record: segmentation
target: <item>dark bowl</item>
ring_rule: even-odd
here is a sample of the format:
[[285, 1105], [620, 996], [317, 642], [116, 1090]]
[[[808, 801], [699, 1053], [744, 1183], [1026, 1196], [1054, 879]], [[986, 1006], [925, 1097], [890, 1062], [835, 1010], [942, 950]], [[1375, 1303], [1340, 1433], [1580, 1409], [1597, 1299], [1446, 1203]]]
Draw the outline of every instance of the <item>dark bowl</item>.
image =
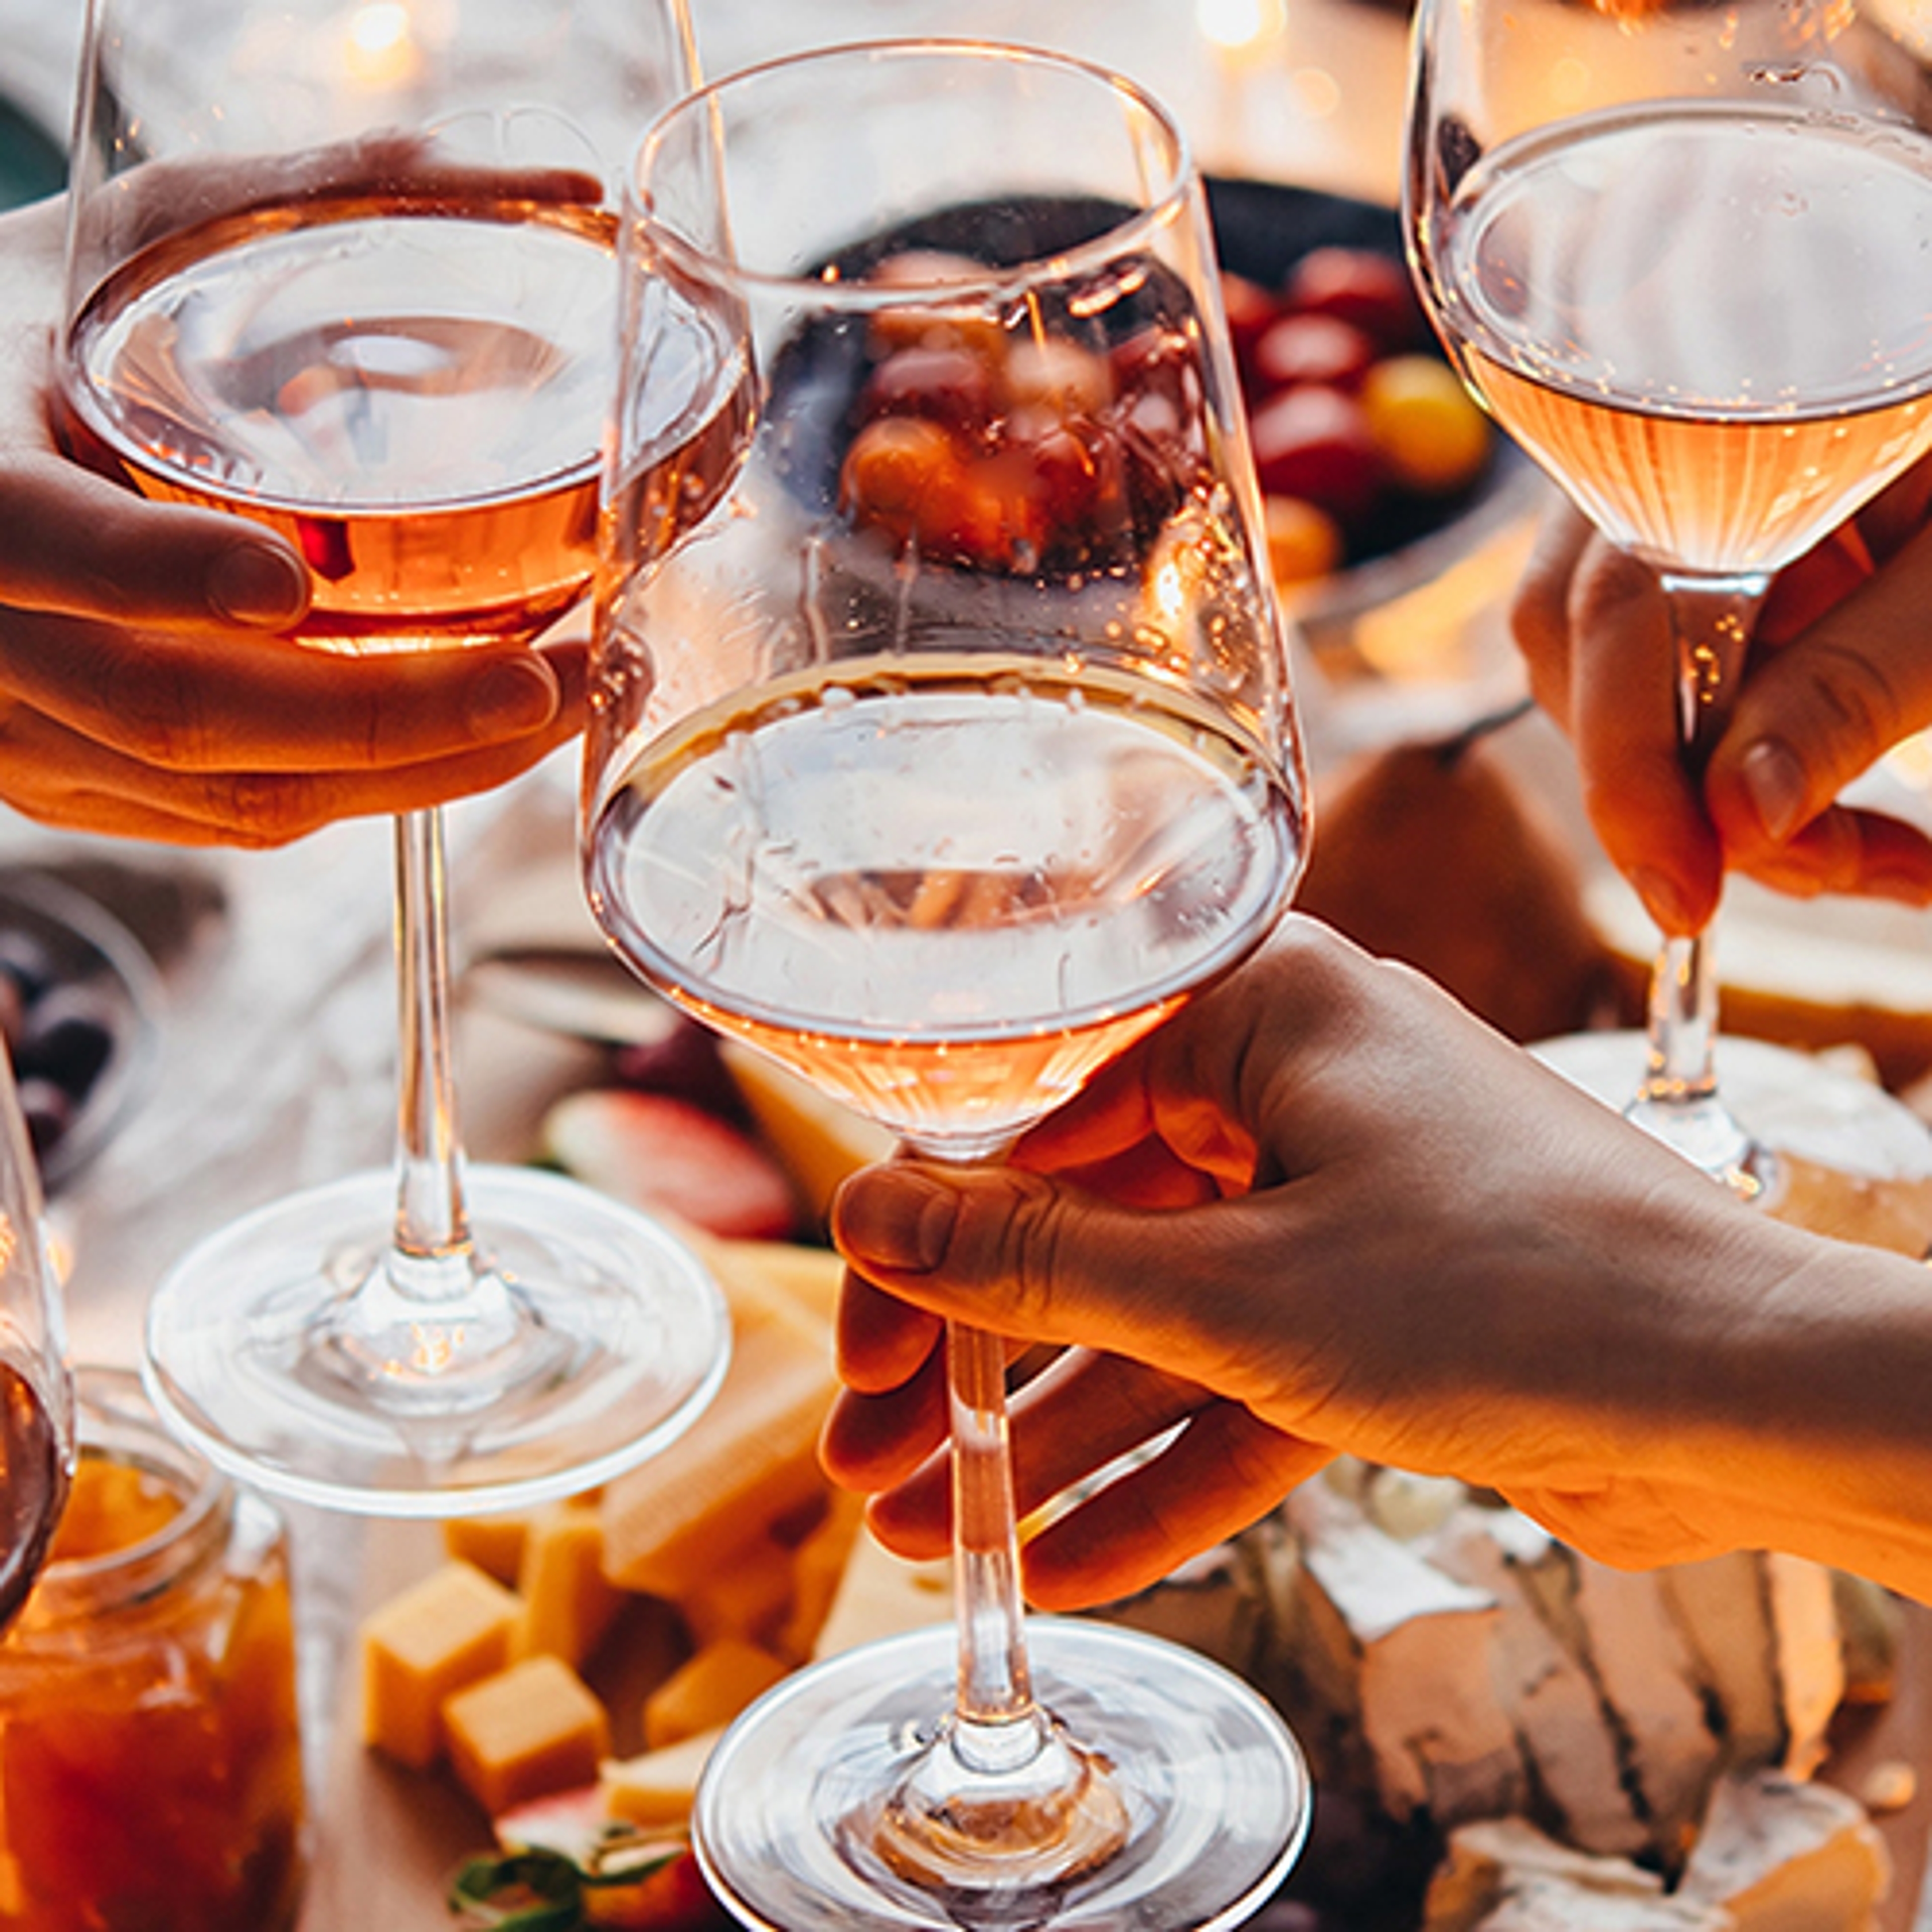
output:
[[[1502, 560], [1479, 590], [1486, 595], [1514, 572], [1517, 554], [1549, 487], [1533, 462], [1498, 429], [1487, 464], [1469, 488], [1448, 497], [1397, 496], [1378, 510], [1374, 530], [1340, 570], [1292, 592], [1286, 601], [1318, 656], [1356, 670], [1376, 668], [1358, 662], [1358, 631], [1364, 619], [1389, 613], [1390, 626], [1418, 628], [1442, 616], [1426, 609], [1430, 590], [1462, 564], [1494, 554]], [[1404, 258], [1400, 216], [1392, 207], [1310, 188], [1239, 178], [1212, 178], [1206, 188], [1222, 268], [1272, 290], [1282, 287], [1298, 262], [1316, 249], [1330, 246], [1371, 250], [1399, 261]]]
[[27, 866], [0, 868], [0, 972], [16, 1084], [46, 1186], [51, 1192], [69, 1180], [97, 1155], [138, 1097], [152, 1065], [159, 997], [158, 974], [146, 952], [125, 927], [94, 901], [57, 878]]

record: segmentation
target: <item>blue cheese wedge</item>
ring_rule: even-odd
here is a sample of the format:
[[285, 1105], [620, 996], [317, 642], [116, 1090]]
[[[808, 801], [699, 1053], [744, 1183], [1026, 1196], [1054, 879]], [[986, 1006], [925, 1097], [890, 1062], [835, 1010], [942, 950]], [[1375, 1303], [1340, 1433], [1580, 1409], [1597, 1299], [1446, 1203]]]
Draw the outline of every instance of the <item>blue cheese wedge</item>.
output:
[[1589, 1856], [1562, 1846], [1520, 1819], [1504, 1819], [1462, 1826], [1450, 1834], [1445, 1856], [1429, 1887], [1422, 1932], [1736, 1932], [1733, 1919], [1721, 1904], [1667, 1895], [1660, 1877], [1626, 1859]]
[[1564, 1842], [1590, 1854], [1627, 1856], [1646, 1850], [1651, 1834], [1626, 1782], [1616, 1728], [1594, 1682], [1575, 1657], [1556, 1640], [1530, 1599], [1519, 1566], [1546, 1556], [1552, 1538], [1517, 1512], [1471, 1504], [1456, 1510], [1426, 1543], [1430, 1560], [1453, 1577], [1490, 1593], [1501, 1606], [1493, 1672], [1499, 1695], [1533, 1774], [1537, 1811]]
[[1664, 1598], [1690, 1649], [1697, 1675], [1724, 1737], [1727, 1762], [1735, 1766], [1775, 1766], [1800, 1777], [1814, 1772], [1825, 1756], [1826, 1729], [1846, 1689], [1846, 1658], [1832, 1573], [1801, 1558], [1740, 1551], [1659, 1572]]
[[1284, 1634], [1298, 1649], [1300, 1676], [1332, 1729], [1354, 1726], [1366, 1746], [1380, 1804], [1397, 1820], [1425, 1810], [1438, 1822], [1516, 1812], [1528, 1798], [1528, 1777], [1515, 1730], [1496, 1694], [1493, 1667], [1501, 1608], [1491, 1593], [1450, 1577], [1413, 1547], [1381, 1530], [1355, 1502], [1318, 1481], [1304, 1485], [1285, 1506], [1300, 1542]]
[[1679, 1888], [1680, 1896], [1722, 1906], [1739, 1932], [1870, 1932], [1890, 1882], [1891, 1868], [1882, 1840], [1863, 1808], [1850, 1795], [1824, 1785], [1802, 1782], [1771, 1769], [1724, 1778], [1717, 1787]]

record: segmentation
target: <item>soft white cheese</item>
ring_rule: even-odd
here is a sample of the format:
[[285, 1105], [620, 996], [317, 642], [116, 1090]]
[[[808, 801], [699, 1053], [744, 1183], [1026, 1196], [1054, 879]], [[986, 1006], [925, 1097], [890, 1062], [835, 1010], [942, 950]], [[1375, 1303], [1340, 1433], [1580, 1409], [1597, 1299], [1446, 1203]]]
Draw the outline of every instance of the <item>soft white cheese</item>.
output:
[[1399, 1820], [1425, 1808], [1438, 1822], [1514, 1812], [1528, 1802], [1528, 1778], [1513, 1726], [1496, 1695], [1492, 1662], [1501, 1609], [1490, 1592], [1456, 1582], [1410, 1546], [1378, 1529], [1353, 1502], [1318, 1482], [1304, 1486], [1286, 1506], [1301, 1539], [1294, 1612], [1306, 1679], [1334, 1714], [1358, 1718], [1383, 1808]]
[[1562, 1846], [1522, 1820], [1504, 1819], [1464, 1826], [1450, 1834], [1444, 1859], [1433, 1877], [1427, 1895], [1423, 1932], [1732, 1932], [1732, 1920], [1724, 1910], [1707, 1901], [1669, 1898], [1658, 1876], [1623, 1858], [1591, 1857]]
[[1716, 1790], [1680, 1886], [1681, 1896], [1723, 1905], [1742, 1932], [1870, 1932], [1875, 1910], [1888, 1888], [1892, 1870], [1883, 1842], [1863, 1808], [1853, 1797], [1827, 1786], [1801, 1782], [1773, 1770], [1723, 1778]]
[[1425, 1546], [1432, 1562], [1459, 1580], [1492, 1594], [1501, 1608], [1491, 1671], [1500, 1702], [1515, 1729], [1542, 1800], [1555, 1814], [1546, 1820], [1571, 1846], [1598, 1855], [1628, 1855], [1646, 1849], [1649, 1833], [1625, 1786], [1611, 1721], [1594, 1682], [1576, 1659], [1558, 1643], [1529, 1599], [1509, 1552], [1547, 1552], [1550, 1539], [1515, 1512], [1469, 1504], [1456, 1512]]

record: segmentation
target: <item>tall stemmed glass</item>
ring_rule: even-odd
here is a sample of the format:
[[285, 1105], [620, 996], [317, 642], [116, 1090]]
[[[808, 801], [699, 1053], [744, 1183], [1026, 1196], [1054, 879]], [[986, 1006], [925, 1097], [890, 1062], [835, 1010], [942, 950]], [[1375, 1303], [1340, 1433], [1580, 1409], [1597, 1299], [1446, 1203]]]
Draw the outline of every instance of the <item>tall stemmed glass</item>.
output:
[[[1693, 770], [1719, 733], [1768, 580], [1932, 447], [1932, 310], [1912, 265], [1932, 247], [1932, 148], [1922, 75], [1858, 3], [1822, 8], [1808, 0], [1424, 0], [1415, 25], [1404, 213], [1423, 296], [1471, 389], [1611, 540], [1655, 568], [1676, 633], [1680, 736]], [[1748, 1124], [1795, 1083], [1817, 1096], [1809, 1112], [1831, 1123], [1831, 1163], [1852, 1173], [1927, 1174], [1923, 1130], [1876, 1088], [1754, 1044], [1735, 1118], [1715, 1079], [1717, 984], [1707, 936], [1669, 938], [1658, 956], [1644, 1050], [1627, 1054], [1616, 1036], [1551, 1043], [1550, 1058], [1605, 1097], [1623, 1100], [1643, 1066], [1630, 1114], [1748, 1197], [1774, 1202], [1786, 1178], [1774, 1145]]]
[[[1305, 829], [1299, 747], [1199, 189], [1172, 123], [1134, 88], [1082, 64], [981, 44], [896, 43], [833, 50], [752, 70], [675, 108], [647, 137], [624, 241], [626, 356], [605, 512], [586, 772], [586, 872], [593, 906], [621, 954], [670, 997], [945, 1161], [986, 1161], [1262, 938], [1294, 883]], [[1307, 1789], [1293, 1741], [1254, 1692], [1198, 1657], [1102, 1624], [1021, 1620], [1000, 1339], [962, 1326], [950, 1333], [958, 1622], [802, 1672], [746, 1715], [714, 1753], [696, 1810], [700, 1853], [720, 1892], [746, 1924], [771, 1928], [1222, 1926], [1251, 1911], [1291, 1862], [1307, 1823]]]
[[[584, 596], [594, 567], [597, 476], [616, 358], [615, 177], [644, 127], [692, 78], [682, 0], [578, 0], [560, 8], [452, 0], [93, 0], [86, 27], [77, 106], [63, 386], [70, 441], [79, 454], [148, 494], [226, 508], [283, 530], [309, 560], [316, 590], [298, 642], [333, 652], [430, 650], [532, 639]], [[721, 1375], [727, 1332], [717, 1292], [689, 1253], [648, 1220], [551, 1174], [464, 1165], [452, 1090], [441, 821], [428, 811], [398, 820], [397, 922], [402, 1041], [398, 1163], [276, 1202], [214, 1234], [176, 1264], [158, 1287], [148, 1323], [151, 1388], [163, 1413], [221, 1467], [288, 1496], [350, 1510], [427, 1516], [494, 1509], [591, 1484], [644, 1456], [692, 1416]]]
[[0, 1630], [4, 1630], [27, 1597], [42, 1567], [64, 1506], [77, 1454], [74, 1389], [66, 1356], [59, 1286], [46, 1233], [40, 1184], [7, 1056], [0, 1051]]

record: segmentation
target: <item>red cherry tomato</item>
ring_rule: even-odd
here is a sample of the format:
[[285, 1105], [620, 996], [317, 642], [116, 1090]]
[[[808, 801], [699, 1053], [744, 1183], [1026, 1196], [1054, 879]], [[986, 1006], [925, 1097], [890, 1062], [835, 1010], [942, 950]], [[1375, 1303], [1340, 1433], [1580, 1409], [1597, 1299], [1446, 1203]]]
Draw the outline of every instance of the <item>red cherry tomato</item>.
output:
[[1335, 316], [1310, 312], [1286, 315], [1274, 324], [1256, 343], [1253, 353], [1255, 377], [1264, 394], [1307, 382], [1347, 389], [1358, 388], [1376, 357], [1376, 344], [1363, 329]]
[[1284, 290], [1286, 306], [1298, 314], [1324, 314], [1364, 330], [1384, 354], [1413, 346], [1423, 340], [1426, 327], [1406, 266], [1395, 257], [1367, 249], [1330, 247], [1316, 249], [1300, 258], [1291, 273]]
[[1332, 388], [1309, 385], [1282, 392], [1255, 412], [1250, 425], [1253, 451], [1262, 488], [1268, 494], [1301, 498], [1326, 510], [1350, 529], [1359, 524], [1371, 509], [1382, 482], [1382, 462], [1360, 405], [1354, 398]]

